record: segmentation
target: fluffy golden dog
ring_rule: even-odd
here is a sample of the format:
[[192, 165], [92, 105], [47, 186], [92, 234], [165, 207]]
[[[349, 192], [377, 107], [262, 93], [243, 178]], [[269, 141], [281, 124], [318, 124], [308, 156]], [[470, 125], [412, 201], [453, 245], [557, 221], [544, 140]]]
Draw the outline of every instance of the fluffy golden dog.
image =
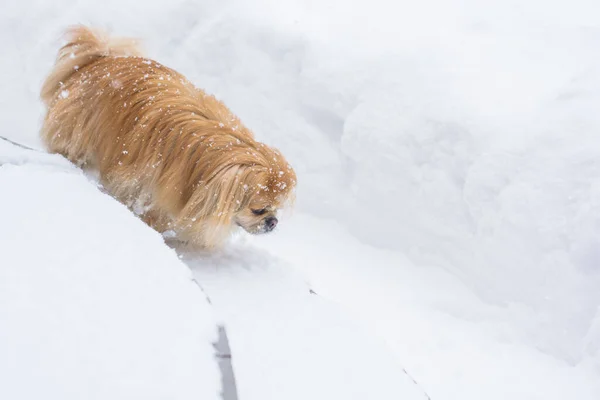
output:
[[182, 75], [152, 60], [141, 57], [132, 39], [109, 39], [81, 25], [68, 30], [68, 43], [60, 49], [54, 69], [44, 83], [40, 94], [48, 109], [40, 135], [49, 151], [61, 154], [76, 164], [99, 172], [101, 182], [107, 191], [129, 207], [158, 231], [174, 230], [180, 239], [208, 248], [220, 245], [237, 224], [250, 233], [270, 232], [277, 224], [276, 212], [291, 198], [296, 182], [295, 172], [278, 151], [255, 140], [252, 134], [228, 108], [214, 97], [197, 88]]

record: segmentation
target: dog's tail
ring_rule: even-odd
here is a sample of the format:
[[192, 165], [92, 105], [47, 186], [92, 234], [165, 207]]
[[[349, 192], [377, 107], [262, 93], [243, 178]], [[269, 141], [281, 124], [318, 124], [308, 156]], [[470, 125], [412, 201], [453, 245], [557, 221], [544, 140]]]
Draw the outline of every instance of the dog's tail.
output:
[[102, 57], [111, 56], [117, 57], [122, 56], [142, 56], [137, 46], [137, 40], [129, 38], [110, 38], [103, 34], [94, 31], [84, 26], [80, 25], [69, 28], [66, 33], [67, 43], [59, 50], [55, 65], [49, 76], [46, 79], [42, 87], [41, 94], [42, 101], [47, 105], [49, 105], [63, 85], [75, 72]]

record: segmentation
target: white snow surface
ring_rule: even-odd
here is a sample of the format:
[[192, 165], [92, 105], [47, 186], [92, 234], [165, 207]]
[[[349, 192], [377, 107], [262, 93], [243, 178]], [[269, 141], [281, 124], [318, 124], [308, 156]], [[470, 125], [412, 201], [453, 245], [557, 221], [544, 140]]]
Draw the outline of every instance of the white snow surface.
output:
[[232, 352], [232, 362], [241, 399], [253, 400], [276, 399], [296, 400], [311, 399], [380, 399], [385, 400], [404, 399], [427, 400], [426, 393], [403, 368], [398, 358], [391, 353], [385, 344], [333, 302], [318, 295], [305, 282], [302, 274], [293, 273], [293, 265], [273, 256], [269, 250], [261, 250], [242, 239], [233, 242], [227, 249], [211, 255], [183, 252], [183, 259], [192, 269], [196, 278], [210, 298], [213, 306], [227, 328]]
[[[143, 39], [148, 55], [186, 74], [193, 81], [225, 101], [261, 139], [280, 148], [299, 173], [296, 212], [282, 220], [279, 231], [270, 237], [245, 238], [223, 253], [201, 259], [184, 257], [214, 300], [214, 310], [230, 329], [236, 374], [250, 399], [266, 393], [259, 380], [282, 379], [279, 394], [295, 385], [292, 372], [303, 374], [307, 365], [268, 368], [265, 363], [281, 360], [250, 345], [242, 331], [253, 327], [252, 335], [270, 337], [267, 327], [285, 316], [292, 327], [298, 320], [277, 307], [279, 275], [286, 271], [285, 285], [305, 279], [318, 297], [296, 295], [288, 304], [300, 314], [319, 309], [307, 324], [318, 324], [320, 312], [336, 315], [359, 338], [364, 330], [385, 343], [400, 367], [384, 357], [383, 382], [387, 373], [403, 366], [433, 399], [600, 399], [600, 138], [600, 2], [589, 0], [474, 1], [468, 0], [383, 1], [295, 0], [158, 1], [108, 0], [102, 2], [26, 0], [6, 3], [0, 21], [2, 39], [0, 121], [6, 137], [39, 147], [37, 136], [42, 109], [36, 93], [55, 56], [60, 31], [70, 24], [84, 22]], [[8, 168], [23, 179], [22, 200], [39, 180], [26, 175], [45, 173], [42, 167]], [[82, 219], [96, 208], [91, 201], [79, 212]], [[302, 359], [296, 346], [306, 342], [289, 342], [285, 347]], [[138, 245], [149, 251], [160, 243], [146, 240]], [[3, 183], [0, 207], [7, 202]], [[73, 236], [61, 228], [58, 237]], [[54, 189], [60, 193], [62, 182], [55, 182]]]
[[2, 141], [0, 145], [0, 186], [2, 190], [0, 213], [3, 228], [0, 233], [0, 398], [5, 399], [160, 399], [219, 399], [220, 377], [214, 358], [212, 343], [216, 340], [216, 320], [205, 296], [194, 282], [190, 272], [179, 260], [175, 252], [164, 245], [159, 234], [150, 230], [123, 206], [107, 195], [101, 193], [81, 172], [60, 157], [18, 150]]

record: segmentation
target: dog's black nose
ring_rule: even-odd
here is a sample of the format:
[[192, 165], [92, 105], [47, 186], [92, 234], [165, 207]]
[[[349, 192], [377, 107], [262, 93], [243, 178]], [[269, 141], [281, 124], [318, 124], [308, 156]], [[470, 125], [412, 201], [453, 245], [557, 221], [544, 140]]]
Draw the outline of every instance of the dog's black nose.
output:
[[278, 220], [276, 217], [271, 216], [265, 219], [265, 228], [267, 232], [270, 232], [271, 231], [277, 226]]

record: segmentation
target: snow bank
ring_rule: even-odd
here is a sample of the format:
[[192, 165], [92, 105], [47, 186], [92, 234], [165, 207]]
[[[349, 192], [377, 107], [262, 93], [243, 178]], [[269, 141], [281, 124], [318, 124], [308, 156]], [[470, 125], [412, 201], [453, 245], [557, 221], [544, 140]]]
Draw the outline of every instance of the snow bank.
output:
[[[432, 399], [477, 399], [483, 397], [490, 400], [520, 399], [561, 400], [573, 398], [591, 400], [597, 399], [600, 393], [600, 382], [596, 371], [581, 366], [574, 367], [518, 341], [510, 324], [511, 310], [483, 303], [455, 276], [438, 268], [417, 266], [400, 253], [376, 248], [360, 242], [338, 223], [298, 214], [291, 223], [282, 226], [279, 234], [251, 242], [292, 265], [305, 276], [310, 286], [325, 300], [345, 305], [352, 313], [354, 320], [363, 322], [364, 328], [372, 331], [389, 346], [405, 368]], [[597, 351], [598, 342], [589, 342], [589, 351]], [[591, 337], [599, 338], [597, 330]]]
[[161, 236], [150, 230], [124, 207], [92, 185], [78, 170], [59, 157], [31, 152], [0, 142], [0, 220], [3, 224], [0, 233], [0, 398], [7, 399], [165, 399], [217, 399], [220, 388], [220, 378], [212, 344], [216, 339], [217, 328], [206, 298], [192, 280], [190, 272], [162, 242]]
[[333, 216], [364, 242], [404, 251], [418, 264], [441, 265], [459, 278], [484, 301], [511, 309], [510, 323], [516, 338], [575, 365], [590, 356], [584, 344], [600, 301], [600, 262], [599, 141], [600, 119], [596, 110], [600, 94], [599, 22], [591, 16], [600, 14], [597, 3], [576, 1], [566, 9], [558, 3], [481, 2], [370, 2], [364, 4], [333, 1], [314, 3], [288, 1], [234, 6], [199, 22], [174, 49], [161, 46], [159, 53], [226, 100], [259, 135], [280, 146], [300, 171], [299, 208], [318, 216]]

